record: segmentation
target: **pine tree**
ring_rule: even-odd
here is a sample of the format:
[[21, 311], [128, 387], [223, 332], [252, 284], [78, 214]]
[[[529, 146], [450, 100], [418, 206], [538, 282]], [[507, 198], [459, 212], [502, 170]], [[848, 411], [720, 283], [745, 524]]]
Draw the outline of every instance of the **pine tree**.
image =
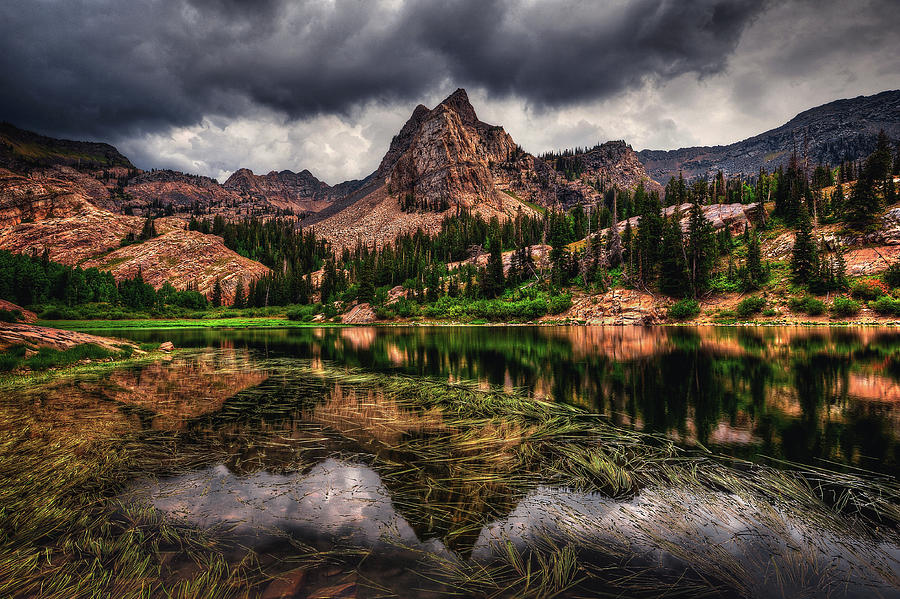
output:
[[745, 266], [743, 270], [743, 282], [745, 289], [749, 290], [758, 288], [764, 282], [765, 274], [761, 259], [761, 251], [758, 234], [755, 230], [748, 235], [747, 254]]
[[676, 211], [675, 215], [665, 223], [660, 253], [659, 288], [662, 293], [674, 297], [684, 297], [688, 294], [690, 287], [690, 280], [687, 268], [683, 243], [683, 237], [680, 222], [680, 214]]
[[357, 300], [361, 303], [371, 303], [374, 299], [375, 294], [374, 281], [374, 265], [371, 260], [366, 259], [361, 266], [359, 286], [357, 293]]
[[213, 288], [211, 300], [212, 305], [217, 308], [222, 306], [222, 300], [223, 292], [220, 279], [217, 277]]
[[606, 246], [607, 250], [607, 262], [610, 268], [615, 268], [622, 264], [623, 250], [617, 224], [618, 217], [617, 196], [617, 190], [613, 189], [613, 203], [610, 228], [608, 230], [608, 237]]
[[691, 288], [695, 298], [705, 290], [709, 282], [710, 275], [716, 256], [716, 242], [714, 230], [711, 222], [705, 216], [699, 203], [695, 202], [691, 207], [689, 217], [687, 249], [688, 257], [688, 266], [690, 270]]
[[817, 273], [818, 265], [818, 254], [812, 231], [812, 223], [808, 210], [803, 205], [798, 221], [798, 227], [792, 252], [791, 263], [791, 270], [795, 281], [800, 284], [807, 285]]
[[490, 253], [486, 269], [482, 292], [486, 297], [491, 298], [497, 297], [502, 293], [504, 286], [504, 278], [500, 238], [490, 239]]

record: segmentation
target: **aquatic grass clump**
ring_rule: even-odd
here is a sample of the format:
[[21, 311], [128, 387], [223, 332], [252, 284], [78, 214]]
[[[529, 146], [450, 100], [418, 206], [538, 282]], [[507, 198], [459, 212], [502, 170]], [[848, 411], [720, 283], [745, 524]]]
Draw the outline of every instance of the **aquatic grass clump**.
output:
[[[85, 597], [198, 597], [202, 596], [233, 597], [246, 585], [247, 574], [224, 560], [214, 539], [201, 532], [171, 525], [164, 516], [146, 507], [122, 504], [116, 498], [139, 464], [130, 448], [114, 439], [88, 440], [72, 436], [61, 437], [32, 427], [28, 418], [18, 413], [14, 407], [4, 404], [0, 410], [0, 597], [80, 598]], [[165, 555], [178, 555], [183, 562], [200, 562], [199, 573], [187, 578], [176, 576], [163, 564]]]

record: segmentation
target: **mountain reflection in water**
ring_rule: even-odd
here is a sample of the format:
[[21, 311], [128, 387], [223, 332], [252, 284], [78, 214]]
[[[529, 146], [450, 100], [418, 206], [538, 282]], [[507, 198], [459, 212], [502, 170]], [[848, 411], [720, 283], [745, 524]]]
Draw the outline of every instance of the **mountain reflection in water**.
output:
[[[467, 560], [488, 563], [505, 555], [510, 542], [521, 552], [545, 550], [549, 547], [573, 547], [582, 559], [599, 564], [614, 562], [656, 571], [660, 577], [674, 578], [699, 574], [706, 577], [724, 577], [753, 597], [796, 596], [873, 597], [900, 597], [900, 547], [883, 542], [875, 545], [863, 538], [814, 528], [795, 516], [769, 505], [754, 505], [733, 494], [712, 491], [702, 495], [673, 488], [645, 490], [631, 500], [617, 501], [598, 493], [540, 486], [524, 496], [507, 516], [482, 527]], [[301, 474], [277, 474], [262, 472], [237, 476], [221, 465], [138, 486], [130, 498], [147, 501], [163, 512], [191, 525], [225, 529], [249, 546], [275, 551], [286, 535], [314, 547], [326, 549], [361, 547], [372, 551], [392, 553], [396, 559], [410, 559], [410, 555], [431, 554], [441, 559], [438, 564], [467, 559], [448, 550], [439, 538], [420, 539], [402, 514], [397, 511], [379, 474], [367, 466], [328, 458]], [[425, 578], [438, 574], [423, 572]]]

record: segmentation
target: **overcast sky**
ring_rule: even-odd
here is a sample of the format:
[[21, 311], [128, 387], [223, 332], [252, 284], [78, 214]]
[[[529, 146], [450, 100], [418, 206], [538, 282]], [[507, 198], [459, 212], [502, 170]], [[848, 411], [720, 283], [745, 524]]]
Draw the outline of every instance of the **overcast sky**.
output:
[[240, 166], [257, 171], [308, 169], [329, 184], [365, 176], [376, 168], [391, 139], [419, 102], [431, 107], [458, 87], [465, 87], [481, 120], [503, 126], [531, 153], [624, 138], [637, 149], [730, 143], [783, 124], [799, 111], [833, 100], [900, 88], [900, 12], [896, 0], [844, 1], [655, 0], [562, 2], [534, 0], [376, 0], [249, 1], [239, 0], [8, 0], [0, 4], [0, 119], [48, 135], [112, 142], [141, 168], [173, 168], [223, 179]]

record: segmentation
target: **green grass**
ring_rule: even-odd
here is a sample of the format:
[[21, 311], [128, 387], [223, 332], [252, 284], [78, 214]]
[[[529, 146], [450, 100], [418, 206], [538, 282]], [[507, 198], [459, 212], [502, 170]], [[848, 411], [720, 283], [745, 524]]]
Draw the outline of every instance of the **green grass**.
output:
[[86, 343], [63, 350], [59, 350], [48, 347], [39, 347], [32, 356], [27, 357], [26, 353], [29, 349], [24, 345], [13, 345], [0, 354], [0, 371], [10, 371], [24, 367], [34, 371], [40, 371], [49, 369], [66, 367], [84, 361], [95, 361], [116, 359], [120, 360], [130, 358], [134, 350], [132, 346], [125, 345], [118, 351], [111, 350], [92, 343]]
[[117, 329], [166, 329], [189, 328], [274, 328], [324, 326], [336, 326], [332, 323], [314, 323], [294, 321], [280, 317], [255, 317], [251, 318], [214, 318], [192, 319], [149, 319], [127, 320], [65, 320], [39, 321], [38, 325], [70, 330], [90, 331]]

